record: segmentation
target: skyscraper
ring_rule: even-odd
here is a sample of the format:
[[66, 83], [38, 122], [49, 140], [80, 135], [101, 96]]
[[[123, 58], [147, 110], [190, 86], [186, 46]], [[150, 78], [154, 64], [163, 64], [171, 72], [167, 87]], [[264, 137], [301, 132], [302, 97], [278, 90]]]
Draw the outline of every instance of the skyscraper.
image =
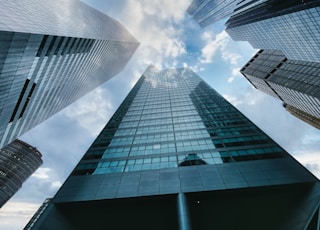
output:
[[24, 142], [20, 140], [16, 140], [9, 144], [0, 150], [0, 208], [18, 191], [22, 184], [42, 163], [41, 159], [42, 155], [37, 149]]
[[55, 1], [27, 0], [25, 1], [1, 1], [0, 6], [0, 133], [0, 147], [9, 143], [30, 129], [59, 111], [93, 89], [105, 82], [122, 70], [133, 54], [139, 44], [136, 40], [120, 23], [96, 10], [77, 0], [59, 0]]
[[303, 120], [316, 127], [320, 125], [319, 121], [320, 117], [320, 84], [319, 80], [320, 72], [320, 63], [293, 60], [287, 59], [285, 55], [280, 51], [268, 50], [260, 50], [240, 71], [254, 87], [266, 93], [279, 99], [284, 102], [285, 106], [291, 113], [300, 118], [303, 118]]
[[235, 9], [234, 13], [226, 23], [226, 32], [230, 35], [233, 40], [239, 41], [248, 41], [254, 48], [263, 49], [281, 50], [288, 59], [307, 61], [314, 62], [319, 62], [320, 58], [320, 0], [301, 1], [283, 0], [262, 0], [260, 1], [250, 1], [249, 3]]
[[101, 228], [120, 229], [277, 229], [303, 229], [309, 225], [310, 229], [317, 229], [320, 197], [319, 181], [234, 107], [189, 69], [174, 69], [160, 71], [150, 65], [96, 139], [36, 223], [33, 229], [97, 229]]
[[241, 7], [246, 8], [249, 6], [247, 5], [253, 6], [249, 3], [254, 2], [255, 4], [259, 4], [259, 2], [251, 0], [194, 0], [187, 9], [187, 13], [192, 16], [195, 21], [202, 27], [205, 27], [222, 19], [226, 18], [233, 14], [234, 10]]
[[236, 6], [239, 1], [240, 0], [194, 0], [188, 8], [187, 11], [200, 26], [203, 27], [216, 22], [226, 17], [231, 15]]

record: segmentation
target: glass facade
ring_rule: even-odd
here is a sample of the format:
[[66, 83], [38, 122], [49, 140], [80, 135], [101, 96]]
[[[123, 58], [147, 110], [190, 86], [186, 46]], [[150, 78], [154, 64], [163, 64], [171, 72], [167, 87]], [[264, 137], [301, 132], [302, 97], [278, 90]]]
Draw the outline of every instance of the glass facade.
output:
[[[161, 71], [150, 65], [88, 150], [41, 216], [36, 214], [33, 223], [33, 229], [99, 229], [106, 226], [112, 229], [262, 229], [295, 229], [290, 226], [307, 226], [311, 217], [319, 207], [320, 192], [318, 180], [298, 163], [294, 159], [191, 70], [183, 68]], [[250, 216], [250, 222], [242, 222]], [[303, 215], [300, 211], [303, 205]]]
[[248, 5], [253, 6], [267, 0], [261, 0], [257, 1], [249, 0], [193, 0], [186, 12], [193, 17], [193, 18], [201, 27], [205, 27], [229, 16], [236, 10], [242, 10], [248, 8]]
[[92, 145], [73, 173], [73, 175], [92, 175], [109, 173], [147, 170], [178, 167], [185, 157], [195, 154], [207, 164], [223, 164], [223, 163], [285, 157], [283, 150], [249, 121], [222, 97], [191, 71], [187, 69], [181, 69], [158, 71], [150, 67], [142, 77], [132, 91]]
[[320, 118], [320, 96], [319, 87], [320, 63], [294, 60], [287, 59], [285, 55], [281, 51], [267, 50], [261, 50], [241, 69], [241, 73], [258, 89], [281, 100], [286, 104], [310, 115], [310, 119], [316, 120], [312, 118]]
[[22, 184], [42, 163], [42, 159], [41, 161], [42, 154], [35, 148], [20, 140], [15, 140], [15, 141], [6, 146], [0, 150], [0, 207], [2, 207], [18, 190], [22, 185]]
[[139, 44], [118, 22], [79, 1], [55, 1], [48, 3], [36, 0], [20, 2], [1, 2], [0, 17], [0, 42], [1, 46], [0, 57], [0, 147], [9, 143], [27, 131], [48, 118], [90, 91], [103, 83], [122, 70], [133, 54]]
[[245, 8], [238, 8], [226, 23], [226, 32], [230, 35], [233, 40], [239, 41], [247, 41], [255, 48], [262, 49], [281, 50], [287, 58], [297, 60], [315, 62], [319, 62], [320, 58], [320, 46], [319, 42], [320, 38], [320, 1], [316, 0], [310, 1], [292, 1], [271, 0], [267, 1], [261, 1], [257, 4], [250, 5]]
[[187, 10], [187, 11], [201, 27], [204, 27], [215, 22], [224, 18], [231, 15], [236, 6], [239, 1], [240, 0], [205, 0], [201, 1], [197, 0], [194, 0], [191, 4]]

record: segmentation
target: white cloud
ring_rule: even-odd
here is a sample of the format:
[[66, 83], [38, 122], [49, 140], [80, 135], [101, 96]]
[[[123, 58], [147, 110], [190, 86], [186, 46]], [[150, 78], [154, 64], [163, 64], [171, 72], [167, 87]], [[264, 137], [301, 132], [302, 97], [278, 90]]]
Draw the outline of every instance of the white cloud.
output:
[[107, 96], [108, 91], [107, 93], [101, 86], [85, 96], [80, 100], [79, 100], [72, 105], [68, 107], [63, 111], [66, 116], [73, 119], [77, 121], [80, 126], [88, 130], [92, 136], [96, 136], [110, 116], [114, 110], [112, 103]]
[[212, 31], [204, 31], [201, 35], [202, 41], [203, 39], [206, 43], [210, 43], [214, 38], [214, 35]]
[[186, 8], [190, 5], [191, 1], [190, 0], [184, 1], [177, 1], [167, 0], [155, 1], [143, 0], [145, 1], [141, 1], [146, 14], [152, 15], [157, 17], [162, 20], [171, 20], [177, 23], [178, 22], [182, 20], [185, 16]]
[[37, 171], [32, 174], [32, 178], [33, 177], [40, 179], [48, 179], [50, 178], [49, 174], [51, 170], [50, 168], [43, 168], [41, 167], [37, 169]]
[[231, 39], [228, 34], [224, 31], [220, 32], [219, 34], [215, 35], [211, 32], [207, 31], [203, 33], [202, 38], [206, 43], [204, 47], [202, 49], [202, 55], [200, 59], [201, 64], [202, 63], [212, 63], [214, 58], [220, 59], [216, 56], [220, 54], [222, 59], [227, 62], [232, 64], [233, 65], [238, 65], [238, 62], [241, 56], [241, 55], [233, 51], [230, 46], [231, 46]]
[[224, 32], [219, 33], [214, 39], [214, 35], [212, 33], [208, 32], [204, 32], [203, 37], [203, 38], [206, 42], [206, 45], [202, 48], [201, 53], [202, 51], [202, 57], [201, 55], [200, 62], [203, 63], [211, 63], [218, 50], [220, 49], [224, 46], [225, 46], [226, 41], [228, 38], [226, 33]]
[[304, 165], [307, 168], [315, 175], [319, 178], [320, 178], [320, 152], [319, 143], [320, 141], [319, 130], [309, 127], [312, 129], [297, 141], [300, 143], [299, 148], [298, 148], [294, 150], [294, 155], [298, 161]]
[[198, 73], [203, 71], [206, 69], [199, 63], [197, 63], [193, 65], [190, 65], [185, 62], [183, 62], [182, 65], [183, 68], [188, 68], [192, 70], [193, 72]]
[[[26, 217], [30, 216], [30, 214], [37, 209], [39, 205], [37, 204], [25, 202], [12, 202], [12, 204], [10, 205], [4, 205], [1, 209], [0, 213], [0, 217], [9, 216], [15, 217], [16, 216], [21, 216]], [[21, 207], [24, 207], [22, 210]]]
[[[259, 92], [251, 87], [248, 87], [244, 90], [243, 90], [239, 87], [238, 86], [239, 93], [228, 94], [224, 94], [223, 97], [228, 100], [231, 104], [237, 107], [242, 107], [247, 109], [245, 110], [249, 110], [249, 106], [253, 107], [254, 106], [258, 104], [262, 104], [266, 97], [271, 97], [267, 95], [262, 94], [264, 93]], [[228, 80], [229, 81], [230, 77]]]
[[39, 205], [39, 204], [24, 202], [11, 202], [9, 205], [5, 204], [0, 210], [0, 217], [1, 229], [4, 230], [18, 230], [23, 229], [23, 228], [33, 215], [36, 210], [38, 209]]
[[56, 189], [60, 188], [62, 184], [61, 181], [54, 181], [51, 183], [51, 187], [55, 189]]
[[222, 47], [222, 59], [228, 62], [230, 62], [230, 64], [234, 65], [238, 65], [238, 62], [241, 57], [241, 55], [237, 53], [233, 52], [232, 52], [229, 50], [225, 49], [225, 47]]
[[167, 59], [174, 59], [186, 53], [183, 35], [184, 33], [183, 20], [187, 18], [186, 11], [187, 7], [191, 4], [191, 0], [182, 0], [178, 1], [166, 0], [157, 1], [143, 0], [117, 0], [116, 3], [112, 1], [82, 0], [92, 6], [97, 8], [101, 11], [118, 20], [126, 27], [141, 44], [136, 52], [135, 56], [139, 56], [139, 60], [134, 60], [136, 68], [141, 68], [138, 66], [144, 66], [144, 70], [151, 63], [157, 66], [165, 66], [172, 61]]
[[[28, 185], [32, 186], [36, 186], [39, 188], [38, 189], [42, 187], [46, 187], [48, 193], [49, 192], [51, 197], [54, 192], [55, 192], [61, 187], [62, 183], [61, 181], [57, 179], [58, 177], [56, 171], [49, 168], [43, 167], [39, 167], [36, 172], [32, 174], [30, 178], [27, 180], [23, 186]], [[20, 192], [16, 194], [20, 195]], [[32, 193], [31, 189], [29, 192]]]
[[129, 0], [123, 8], [122, 17], [118, 20], [126, 22], [126, 27], [137, 39], [141, 44], [137, 52], [140, 57], [142, 57], [141, 64], [150, 63], [163, 65], [166, 59], [171, 58], [176, 58], [186, 53], [185, 45], [181, 38], [182, 32], [184, 31], [177, 29], [177, 23], [180, 23], [185, 17], [185, 10], [191, 2], [187, 0], [183, 1], [176, 1], [166, 0], [162, 1], [136, 0]]
[[241, 75], [239, 71], [240, 71], [240, 68], [235, 68], [233, 69], [232, 70], [231, 75], [228, 79], [228, 83], [230, 83], [234, 81], [236, 77], [239, 77], [237, 76], [241, 77]]

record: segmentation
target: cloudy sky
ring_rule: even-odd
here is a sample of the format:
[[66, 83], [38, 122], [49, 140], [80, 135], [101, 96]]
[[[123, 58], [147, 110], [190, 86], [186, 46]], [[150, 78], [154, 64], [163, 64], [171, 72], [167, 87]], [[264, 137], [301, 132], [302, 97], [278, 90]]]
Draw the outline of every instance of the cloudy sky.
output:
[[15, 195], [0, 211], [0, 229], [9, 230], [22, 229], [45, 198], [53, 196], [122, 101], [149, 64], [153, 64], [160, 68], [190, 67], [214, 88], [277, 142], [317, 176], [320, 177], [320, 131], [306, 124], [292, 116], [283, 109], [281, 102], [256, 90], [239, 74], [239, 70], [253, 55], [256, 51], [245, 42], [233, 42], [224, 31], [224, 22], [220, 22], [202, 29], [185, 12], [192, 0], [181, 0], [177, 1], [167, 0], [103, 0], [82, 0], [87, 3], [121, 22], [136, 38], [140, 42], [140, 46], [124, 70], [114, 78], [26, 134], [21, 138], [36, 147], [43, 153], [43, 165], [24, 183], [22, 187]]

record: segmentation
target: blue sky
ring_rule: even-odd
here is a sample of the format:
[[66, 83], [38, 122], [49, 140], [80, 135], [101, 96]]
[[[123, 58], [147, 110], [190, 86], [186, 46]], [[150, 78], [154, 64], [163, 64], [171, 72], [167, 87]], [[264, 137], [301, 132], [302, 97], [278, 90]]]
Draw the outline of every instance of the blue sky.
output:
[[281, 102], [256, 90], [239, 74], [239, 70], [253, 55], [256, 51], [246, 42], [233, 42], [224, 31], [224, 22], [219, 22], [202, 29], [185, 12], [192, 0], [185, 0], [176, 1], [168, 0], [103, 0], [82, 0], [87, 3], [121, 22], [136, 38], [140, 42], [140, 46], [124, 70], [114, 78], [26, 134], [21, 138], [37, 148], [43, 153], [44, 163], [23, 185], [13, 198], [0, 210], [0, 229], [22, 229], [45, 198], [53, 196], [124, 98], [149, 64], [153, 64], [160, 68], [188, 67], [192, 69], [285, 149], [320, 178], [320, 131], [306, 124], [287, 113], [282, 106]]

